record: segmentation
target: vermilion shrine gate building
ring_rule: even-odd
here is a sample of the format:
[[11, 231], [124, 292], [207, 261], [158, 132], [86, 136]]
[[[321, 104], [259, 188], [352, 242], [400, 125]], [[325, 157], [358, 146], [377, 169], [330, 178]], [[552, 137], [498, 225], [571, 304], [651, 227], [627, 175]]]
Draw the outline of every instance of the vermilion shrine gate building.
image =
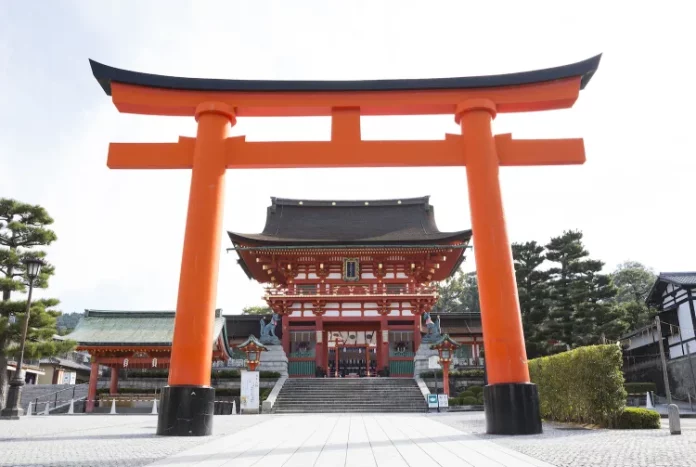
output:
[[[414, 356], [421, 344], [421, 330], [427, 333], [423, 317], [438, 300], [435, 283], [455, 274], [464, 259], [464, 253], [472, 235], [471, 231], [441, 232], [436, 225], [433, 208], [428, 197], [396, 200], [358, 201], [319, 201], [272, 198], [263, 231], [258, 234], [228, 233], [239, 256], [238, 262], [249, 278], [267, 285], [265, 299], [274, 312], [282, 318], [282, 346], [289, 359], [289, 376], [314, 376], [323, 372], [330, 376], [374, 376], [378, 375], [414, 377]], [[473, 355], [478, 355], [475, 333]]]

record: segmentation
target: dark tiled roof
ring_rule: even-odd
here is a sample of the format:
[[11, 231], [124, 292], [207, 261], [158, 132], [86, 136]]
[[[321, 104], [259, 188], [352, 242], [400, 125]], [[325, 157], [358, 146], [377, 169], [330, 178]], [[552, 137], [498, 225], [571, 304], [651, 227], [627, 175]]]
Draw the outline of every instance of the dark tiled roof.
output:
[[673, 283], [677, 285], [690, 286], [696, 285], [696, 272], [677, 272], [675, 273], [660, 273], [659, 280], [662, 280]]
[[429, 197], [395, 200], [363, 200], [359, 201], [303, 200], [272, 198], [272, 204], [267, 211], [266, 224], [261, 234], [247, 234], [228, 232], [232, 242], [255, 245], [264, 244], [302, 245], [313, 244], [339, 245], [402, 244], [414, 244], [441, 243], [458, 240], [466, 242], [471, 238], [471, 230], [452, 232], [439, 232], [434, 217], [434, 209], [429, 203]]
[[78, 363], [72, 360], [58, 357], [51, 357], [49, 358], [45, 358], [40, 360], [40, 364], [44, 364], [57, 365], [63, 367], [89, 372], [91, 370], [90, 366]]
[[696, 287], [696, 272], [667, 272], [663, 273], [660, 273], [649, 293], [646, 299], [646, 303], [649, 305], [658, 305], [662, 300], [662, 295], [667, 285], [672, 284], [678, 287], [685, 287], [687, 288]]
[[111, 95], [111, 83], [116, 82], [134, 85], [166, 89], [206, 91], [255, 92], [303, 92], [312, 93], [328, 91], [340, 92], [363, 91], [388, 91], [411, 90], [420, 91], [444, 89], [471, 89], [486, 87], [516, 86], [557, 80], [581, 76], [581, 88], [585, 87], [597, 69], [601, 58], [601, 54], [576, 63], [552, 68], [508, 74], [466, 77], [424, 79], [396, 79], [345, 81], [288, 81], [211, 79], [176, 77], [137, 72], [111, 67], [89, 59], [93, 74], [108, 96]]

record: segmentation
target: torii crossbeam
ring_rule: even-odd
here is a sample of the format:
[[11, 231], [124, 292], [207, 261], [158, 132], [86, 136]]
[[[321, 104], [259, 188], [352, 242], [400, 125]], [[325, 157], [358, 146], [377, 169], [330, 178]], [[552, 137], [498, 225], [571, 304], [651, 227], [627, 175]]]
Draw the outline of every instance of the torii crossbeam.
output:
[[[214, 391], [210, 386], [212, 331], [216, 294], [224, 192], [225, 169], [260, 168], [466, 166], [472, 227], [476, 244], [475, 251], [489, 386], [484, 389], [487, 433], [518, 434], [541, 432], [537, 389], [530, 382], [512, 256], [505, 223], [498, 173], [500, 166], [583, 164], [585, 160], [583, 139], [535, 140], [515, 140], [509, 135], [492, 135], [491, 122], [497, 113], [535, 111], [570, 108], [599, 66], [600, 55], [581, 62], [555, 68], [493, 76], [435, 79], [355, 81], [253, 81], [184, 78], [140, 73], [114, 68], [90, 60], [93, 74], [120, 112], [140, 114], [195, 117], [198, 123], [197, 138], [181, 138], [175, 143], [110, 143], [108, 166], [115, 169], [192, 169], [192, 174], [168, 386], [163, 390], [157, 432], [162, 435], [211, 435]], [[267, 116], [330, 116], [333, 122], [330, 142], [246, 142], [244, 137], [228, 138], [228, 130], [238, 117], [262, 117]], [[449, 114], [450, 113], [461, 127], [461, 135], [449, 134], [440, 141], [361, 141], [360, 116]]]

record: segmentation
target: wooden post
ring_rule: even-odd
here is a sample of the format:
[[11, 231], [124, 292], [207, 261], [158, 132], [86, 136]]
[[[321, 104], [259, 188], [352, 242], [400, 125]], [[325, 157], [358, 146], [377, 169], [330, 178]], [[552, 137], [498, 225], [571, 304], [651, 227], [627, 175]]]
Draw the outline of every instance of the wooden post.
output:
[[670, 387], [669, 382], [667, 362], [664, 346], [660, 318], [658, 314], [655, 318], [655, 323], [657, 334], [662, 367], [663, 378], [667, 400], [668, 404], [672, 404], [672, 400]]
[[226, 140], [231, 123], [235, 123], [234, 111], [224, 103], [206, 102], [197, 106], [195, 114], [198, 126], [194, 149], [191, 182], [172, 346], [169, 384], [163, 391], [157, 431], [158, 435], [208, 435], [212, 433], [214, 389], [210, 386], [214, 317], [217, 294], [217, 280], [223, 216], [224, 180], [226, 169]]
[[110, 395], [117, 395], [118, 393], [118, 379], [119, 375], [118, 374], [119, 370], [118, 367], [114, 366], [115, 367], [111, 367], [110, 389]]
[[85, 412], [90, 413], [93, 411], [97, 394], [98, 374], [99, 370], [99, 366], [98, 361], [96, 356], [92, 356], [90, 376], [88, 390], [88, 394]]
[[281, 340], [283, 349], [286, 355], [290, 355], [291, 351], [290, 346], [290, 341], [289, 318], [289, 314], [283, 314], [281, 318], [282, 336]]
[[323, 340], [324, 335], [323, 326], [323, 321], [321, 316], [317, 316], [315, 323], [315, 341], [316, 339], [315, 348], [315, 366], [324, 368], [323, 349]]
[[443, 363], [442, 361], [443, 373], [443, 392], [449, 397], [450, 392], [449, 391], [449, 371], [450, 361], [444, 361]]
[[457, 106], [455, 120], [461, 125], [463, 149], [466, 166], [472, 229], [476, 236], [475, 254], [481, 311], [481, 315], [489, 385], [485, 387], [487, 432], [491, 434], [514, 433], [538, 433], [542, 430], [537, 389], [530, 380], [511, 248], [507, 234], [499, 178], [499, 160], [492, 132], [491, 123], [497, 112], [496, 105], [488, 99], [471, 99]]

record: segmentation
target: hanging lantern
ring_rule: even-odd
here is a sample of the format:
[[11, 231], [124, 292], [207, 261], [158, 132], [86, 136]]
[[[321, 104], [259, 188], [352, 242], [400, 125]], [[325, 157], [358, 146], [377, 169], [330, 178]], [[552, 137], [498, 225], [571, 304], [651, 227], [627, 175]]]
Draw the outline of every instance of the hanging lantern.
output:
[[152, 361], [152, 367], [155, 368], [157, 367], [157, 358], [153, 358]]
[[129, 363], [129, 359], [127, 358], [125, 358], [123, 362], [123, 367], [126, 368], [127, 368]]

